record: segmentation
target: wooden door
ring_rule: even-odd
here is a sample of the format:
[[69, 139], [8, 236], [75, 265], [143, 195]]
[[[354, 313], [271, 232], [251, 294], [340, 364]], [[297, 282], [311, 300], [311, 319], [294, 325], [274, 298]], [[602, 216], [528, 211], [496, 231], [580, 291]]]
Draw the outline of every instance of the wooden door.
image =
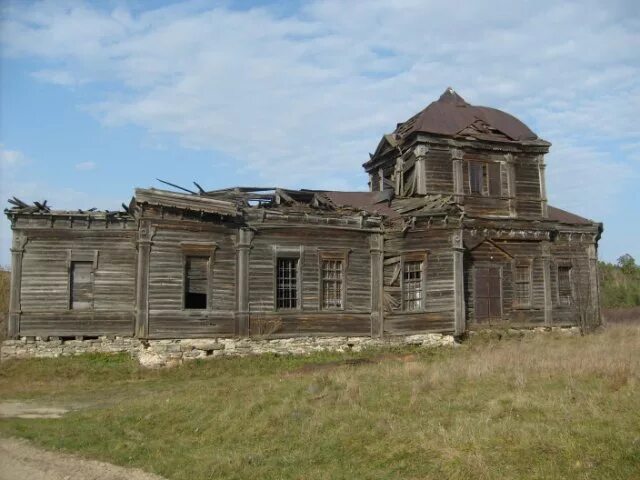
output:
[[500, 318], [502, 314], [501, 303], [502, 303], [501, 286], [501, 272], [499, 267], [476, 267], [474, 270], [474, 286], [475, 308], [475, 321], [480, 322], [487, 321]]

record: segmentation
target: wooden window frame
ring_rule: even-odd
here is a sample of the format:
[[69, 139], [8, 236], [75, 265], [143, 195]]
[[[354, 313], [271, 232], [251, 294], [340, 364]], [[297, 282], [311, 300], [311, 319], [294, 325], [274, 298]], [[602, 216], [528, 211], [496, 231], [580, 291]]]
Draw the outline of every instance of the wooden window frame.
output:
[[[574, 266], [572, 261], [563, 259], [555, 261], [556, 285], [556, 294], [557, 306], [561, 308], [571, 308], [573, 305], [575, 292], [574, 287], [573, 274]], [[568, 277], [570, 294], [568, 303], [564, 303], [561, 299], [562, 299], [560, 291], [560, 276], [559, 274], [560, 268], [568, 268]]]
[[[330, 311], [346, 311], [347, 293], [347, 285], [349, 261], [349, 255], [352, 249], [332, 250], [318, 249], [318, 306], [319, 310]], [[324, 306], [324, 290], [323, 267], [323, 261], [342, 261], [342, 274], [341, 303], [341, 307], [328, 307]]]
[[[467, 171], [469, 195], [477, 197], [494, 198], [502, 198], [502, 163], [494, 161], [470, 159], [466, 161], [467, 165]], [[482, 180], [481, 178], [482, 187], [481, 192], [473, 192], [472, 171], [472, 165], [480, 165], [482, 174]], [[496, 193], [492, 191], [492, 165], [497, 166], [496, 172], [497, 176], [497, 186], [499, 191]]]
[[[531, 309], [533, 304], [532, 300], [533, 292], [533, 258], [526, 257], [528, 258], [515, 258], [512, 264], [513, 288], [513, 307], [516, 309]], [[517, 285], [520, 283], [528, 283], [528, 295], [524, 302], [519, 300], [517, 293]], [[528, 267], [528, 279], [526, 282], [518, 281], [517, 269], [524, 267]]]
[[[400, 267], [400, 311], [404, 313], [409, 313], [424, 312], [426, 308], [426, 283], [427, 261], [427, 252], [423, 251], [417, 252], [406, 252], [401, 256]], [[409, 310], [405, 309], [405, 262], [421, 262], [421, 266], [420, 273], [421, 273], [420, 286], [421, 300], [419, 309]]]
[[[180, 246], [182, 251], [182, 256], [181, 260], [182, 266], [181, 291], [181, 310], [184, 312], [201, 312], [206, 311], [208, 312], [213, 310], [213, 281], [215, 258], [215, 254], [218, 247], [217, 243], [213, 242], [180, 242]], [[205, 308], [186, 308], [186, 287], [187, 261], [188, 257], [208, 257], [207, 272], [207, 299]]]
[[80, 310], [93, 310], [95, 306], [95, 274], [98, 268], [99, 250], [73, 250], [69, 249], [67, 252], [67, 259], [66, 263], [67, 273], [67, 289], [66, 293], [67, 301], [67, 311], [78, 310], [72, 308], [72, 290], [71, 279], [73, 264], [75, 262], [88, 262], [92, 263], [91, 276], [91, 283], [94, 294], [91, 301], [90, 308]]
[[[303, 293], [302, 289], [303, 283], [303, 266], [304, 246], [294, 247], [284, 247], [275, 245], [273, 248], [273, 310], [280, 312], [290, 312], [301, 311], [303, 308]], [[278, 260], [282, 258], [291, 259], [297, 259], [296, 268], [296, 307], [290, 308], [278, 307]]]

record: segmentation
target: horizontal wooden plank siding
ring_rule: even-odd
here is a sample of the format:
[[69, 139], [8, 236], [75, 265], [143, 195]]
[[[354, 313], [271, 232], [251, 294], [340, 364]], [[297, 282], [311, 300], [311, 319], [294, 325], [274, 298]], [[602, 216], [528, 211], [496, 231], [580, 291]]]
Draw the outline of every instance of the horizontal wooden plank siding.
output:
[[408, 332], [424, 332], [445, 331], [449, 332], [454, 330], [454, 311], [455, 307], [454, 288], [453, 255], [451, 244], [452, 229], [437, 227], [430, 228], [423, 224], [417, 223], [415, 230], [410, 230], [404, 235], [400, 232], [388, 232], [385, 236], [385, 257], [391, 259], [421, 252], [426, 252], [426, 263], [424, 285], [424, 300], [423, 307], [420, 312], [402, 312], [400, 293], [398, 287], [389, 286], [390, 277], [393, 273], [393, 268], [385, 268], [385, 295], [395, 298], [398, 305], [397, 309], [385, 312], [384, 328], [385, 334], [402, 334]]
[[[288, 334], [298, 331], [305, 334], [351, 333], [358, 334], [370, 334], [370, 320], [369, 315], [371, 304], [369, 232], [338, 230], [327, 228], [307, 228], [300, 225], [295, 227], [258, 230], [254, 238], [250, 252], [249, 267], [249, 302], [253, 334], [260, 318], [275, 311], [274, 297], [275, 293], [275, 259], [274, 248], [289, 255], [301, 252], [300, 262], [301, 288], [300, 296], [302, 303], [298, 310], [292, 311], [282, 310], [276, 313], [283, 318], [282, 332]], [[346, 255], [348, 263], [345, 274], [345, 301], [344, 308], [339, 310], [321, 310], [320, 305], [320, 271], [319, 256], [321, 252], [329, 252]]]
[[[31, 230], [25, 231], [29, 239], [25, 247], [22, 266], [20, 333], [26, 335], [40, 334], [53, 336], [78, 334], [87, 335], [114, 334], [131, 335], [133, 328], [133, 313], [135, 293], [135, 232], [124, 230]], [[93, 281], [90, 310], [70, 310], [71, 281], [70, 263], [74, 257], [96, 259], [96, 267], [90, 275]]]
[[[237, 229], [222, 226], [200, 225], [195, 222], [185, 222], [179, 229], [174, 225], [156, 224], [150, 252], [148, 297], [149, 305], [149, 336], [153, 338], [164, 337], [187, 337], [229, 335], [234, 333], [233, 313], [235, 309], [235, 241]], [[190, 255], [190, 245], [198, 245], [197, 259], [210, 255], [212, 264], [210, 268], [212, 275], [206, 294], [210, 297], [210, 309], [184, 309], [185, 256]], [[199, 260], [201, 269], [207, 267]], [[201, 277], [200, 283], [207, 282]]]

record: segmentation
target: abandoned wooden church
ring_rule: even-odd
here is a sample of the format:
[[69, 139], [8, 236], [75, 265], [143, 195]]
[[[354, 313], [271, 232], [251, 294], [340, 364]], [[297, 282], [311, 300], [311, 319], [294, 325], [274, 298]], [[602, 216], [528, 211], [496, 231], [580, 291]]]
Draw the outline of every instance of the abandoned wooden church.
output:
[[440, 98], [384, 136], [364, 167], [369, 176], [369, 192], [234, 188], [212, 191], [173, 191], [139, 188], [125, 211], [60, 211], [38, 202], [31, 206], [15, 198], [6, 212], [13, 230], [9, 336], [134, 336], [148, 339], [258, 335], [287, 336], [325, 335], [378, 336], [434, 332], [462, 335], [466, 330], [488, 325], [504, 324], [519, 327], [569, 325], [599, 318], [597, 248], [603, 225], [547, 205], [544, 156], [551, 147], [518, 119], [497, 109], [470, 105], [450, 88]]

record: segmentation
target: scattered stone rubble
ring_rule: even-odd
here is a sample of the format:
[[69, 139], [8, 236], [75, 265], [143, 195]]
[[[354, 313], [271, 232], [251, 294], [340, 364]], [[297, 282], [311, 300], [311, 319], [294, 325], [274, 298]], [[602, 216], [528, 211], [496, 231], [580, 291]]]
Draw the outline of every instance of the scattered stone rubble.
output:
[[15, 358], [51, 358], [89, 353], [128, 353], [139, 361], [142, 366], [151, 368], [178, 365], [186, 361], [211, 357], [256, 355], [265, 353], [302, 355], [323, 351], [359, 351], [365, 348], [376, 347], [411, 345], [425, 347], [453, 346], [455, 342], [453, 336], [438, 334], [420, 334], [408, 336], [379, 339], [368, 337], [300, 337], [281, 339], [231, 338], [142, 340], [134, 338], [101, 336], [95, 339], [65, 340], [58, 338], [23, 337], [15, 340], [5, 340], [0, 348], [0, 361]]

